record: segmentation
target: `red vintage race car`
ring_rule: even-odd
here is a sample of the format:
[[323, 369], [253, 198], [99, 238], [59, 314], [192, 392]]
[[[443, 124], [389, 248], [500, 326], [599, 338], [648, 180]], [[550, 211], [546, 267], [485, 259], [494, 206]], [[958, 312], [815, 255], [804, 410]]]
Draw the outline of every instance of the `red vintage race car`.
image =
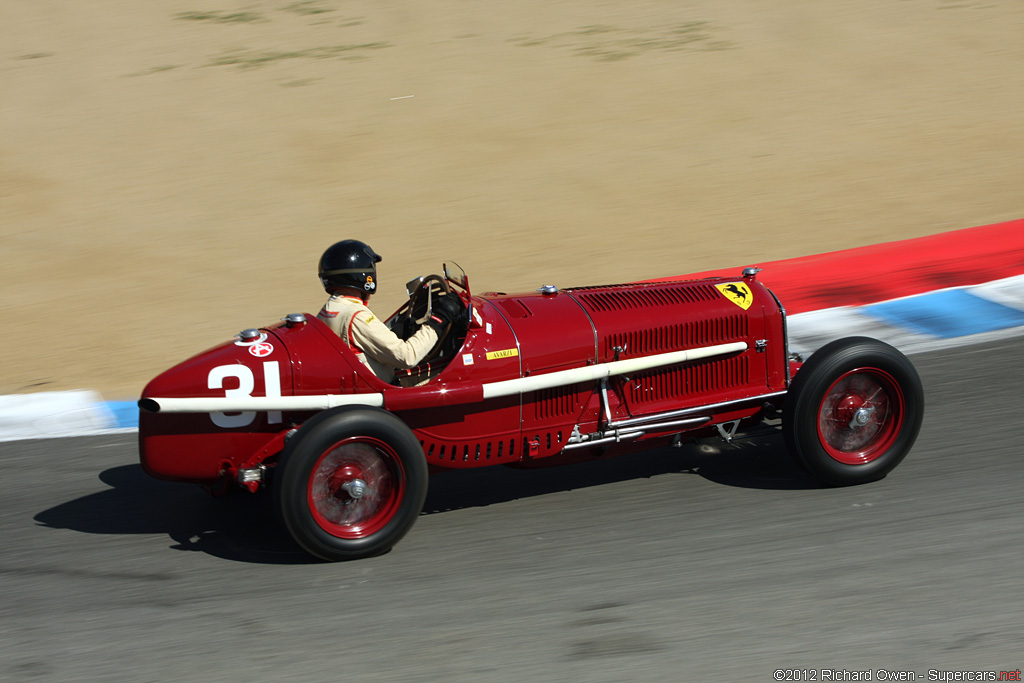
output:
[[146, 387], [140, 400], [140, 458], [145, 471], [157, 478], [203, 484], [213, 490], [239, 485], [253, 491], [269, 488], [282, 522], [303, 549], [325, 560], [355, 559], [386, 552], [408, 532], [422, 509], [430, 474], [444, 470], [498, 465], [543, 466], [607, 457], [710, 436], [731, 440], [756, 427], [780, 429], [796, 462], [828, 486], [861, 484], [885, 477], [905, 456], [916, 439], [923, 417], [923, 391], [916, 369], [898, 350], [877, 340], [857, 336], [833, 341], [804, 362], [788, 353], [785, 309], [750, 267], [737, 277], [558, 289], [550, 285], [525, 294], [472, 293], [464, 271], [446, 264], [443, 272], [410, 282], [408, 301], [386, 322], [399, 336], [408, 337], [429, 314], [437, 296], [456, 296], [463, 310], [421, 366], [400, 372], [392, 383], [383, 382], [331, 330], [312, 315], [293, 314], [266, 328], [252, 329], [161, 374]]

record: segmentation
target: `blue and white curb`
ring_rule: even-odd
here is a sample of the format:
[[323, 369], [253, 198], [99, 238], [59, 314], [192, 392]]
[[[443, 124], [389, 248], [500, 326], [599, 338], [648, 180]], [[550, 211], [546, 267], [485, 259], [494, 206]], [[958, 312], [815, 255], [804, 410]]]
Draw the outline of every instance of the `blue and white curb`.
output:
[[[1024, 279], [1023, 275], [974, 286], [953, 288], [857, 307], [839, 307], [793, 315], [788, 318], [790, 351], [801, 354], [805, 359], [818, 348], [837, 338], [854, 335], [873, 337], [891, 344], [907, 354], [912, 354], [1020, 336], [1024, 336]], [[104, 401], [97, 392], [89, 390], [0, 396], [0, 441], [94, 435], [138, 431], [138, 410], [135, 401]]]
[[138, 426], [137, 408], [132, 401], [105, 402], [97, 392], [89, 390], [68, 391], [0, 396], [0, 441], [88, 435], [137, 430]]
[[912, 354], [980, 343], [1024, 335], [1024, 275], [973, 286], [945, 289], [858, 307], [839, 307], [793, 315], [788, 318], [790, 350], [805, 357], [833, 339], [854, 335], [872, 337], [891, 344], [907, 354]]

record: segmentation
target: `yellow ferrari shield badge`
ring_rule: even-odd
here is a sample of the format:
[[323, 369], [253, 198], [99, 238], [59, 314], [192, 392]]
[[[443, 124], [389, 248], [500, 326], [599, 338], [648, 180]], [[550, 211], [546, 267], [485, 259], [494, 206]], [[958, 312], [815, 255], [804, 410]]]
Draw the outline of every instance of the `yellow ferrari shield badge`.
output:
[[746, 283], [738, 282], [722, 284], [714, 285], [724, 297], [737, 305], [744, 310], [748, 310], [753, 301], [752, 293], [749, 287]]

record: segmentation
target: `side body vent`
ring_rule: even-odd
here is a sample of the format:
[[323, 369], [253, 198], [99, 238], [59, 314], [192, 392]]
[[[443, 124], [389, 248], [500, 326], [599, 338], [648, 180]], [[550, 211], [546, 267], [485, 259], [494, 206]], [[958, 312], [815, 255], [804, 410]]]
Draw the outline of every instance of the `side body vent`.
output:
[[580, 396], [578, 389], [579, 385], [569, 385], [571, 386], [557, 387], [535, 392], [534, 404], [535, 418], [538, 422], [545, 422], [550, 419], [568, 416], [575, 417], [581, 409]]
[[448, 441], [420, 440], [428, 464], [444, 468], [463, 468], [484, 466], [494, 464], [516, 462], [554, 455], [564, 448], [569, 431], [562, 429], [546, 429], [526, 437], [499, 439]]
[[442, 467], [454, 467], [477, 466], [496, 463], [517, 461], [520, 457], [517, 448], [518, 438], [469, 440], [457, 441], [420, 440], [428, 463]]
[[750, 383], [750, 354], [743, 354], [719, 360], [664, 370], [654, 370], [641, 373], [622, 381], [622, 392], [632, 415], [651, 412], [652, 404], [664, 403], [668, 406], [675, 407], [689, 403], [688, 398], [695, 397], [702, 402], [711, 402], [710, 397]]
[[617, 348], [618, 358], [642, 356], [668, 352], [686, 348], [694, 348], [719, 344], [749, 338], [749, 317], [743, 313], [704, 319], [700, 319], [643, 329], [630, 330], [609, 334], [605, 339], [604, 353], [610, 357], [615, 357]]

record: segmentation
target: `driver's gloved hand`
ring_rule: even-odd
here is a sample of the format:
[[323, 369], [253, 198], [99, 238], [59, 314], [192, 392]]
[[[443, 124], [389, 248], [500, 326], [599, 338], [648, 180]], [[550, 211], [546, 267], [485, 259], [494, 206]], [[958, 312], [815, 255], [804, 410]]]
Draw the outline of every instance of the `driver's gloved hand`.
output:
[[453, 321], [461, 314], [462, 310], [460, 305], [457, 301], [457, 295], [453, 294], [449, 294], [435, 298], [432, 305], [431, 317], [425, 323], [433, 327], [439, 338], [450, 324]]

